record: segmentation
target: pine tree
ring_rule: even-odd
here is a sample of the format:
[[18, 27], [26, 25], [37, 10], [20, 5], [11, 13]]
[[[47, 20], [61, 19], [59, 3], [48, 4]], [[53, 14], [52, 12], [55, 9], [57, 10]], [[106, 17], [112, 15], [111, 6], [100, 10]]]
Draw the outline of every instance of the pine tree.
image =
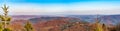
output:
[[103, 31], [102, 24], [98, 23], [96, 23], [96, 27], [97, 25], [96, 30], [97, 31]]
[[9, 6], [8, 8], [5, 4], [2, 8], [4, 13], [4, 15], [2, 15], [2, 21], [9, 22], [11, 19], [10, 15], [9, 17], [8, 14], [9, 10], [8, 12]]
[[99, 18], [98, 20], [98, 16], [97, 14], [97, 18], [95, 23], [96, 27], [95, 31], [105, 31], [103, 29], [103, 25], [101, 24]]
[[29, 21], [25, 24], [24, 29], [25, 27], [25, 31], [33, 31], [33, 29], [32, 25]]
[[3, 31], [9, 31], [10, 29], [6, 27], [9, 25], [9, 24], [11, 20], [11, 18], [12, 17], [8, 16], [8, 10], [9, 6], [8, 8], [5, 4], [2, 8], [4, 13], [3, 15], [0, 15], [1, 24], [0, 25], [0, 31], [2, 30]]
[[2, 22], [3, 20], [5, 27], [7, 23], [8, 25], [11, 19], [10, 15], [9, 17], [8, 14], [8, 10], [9, 6], [8, 8], [5, 4], [2, 8], [4, 13], [5, 14], [1, 16], [1, 20]]

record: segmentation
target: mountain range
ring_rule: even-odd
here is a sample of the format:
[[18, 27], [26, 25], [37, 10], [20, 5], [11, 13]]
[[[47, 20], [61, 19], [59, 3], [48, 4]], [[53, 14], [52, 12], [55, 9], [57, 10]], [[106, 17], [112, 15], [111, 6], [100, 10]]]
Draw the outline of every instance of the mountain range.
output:
[[96, 16], [98, 15], [72, 15], [58, 16], [50, 16], [46, 15], [48, 16], [44, 15], [18, 15], [14, 16], [11, 17], [16, 18], [12, 20], [19, 19], [19, 18], [22, 19], [20, 18], [29, 20], [34, 23], [41, 21], [45, 21], [56, 20], [57, 19], [58, 20], [63, 19], [67, 19], [71, 22], [77, 22], [84, 21], [88, 22], [93, 23], [96, 21], [94, 20], [98, 18], [101, 24], [102, 23], [115, 25], [120, 22], [120, 15], [99, 15], [99, 17]]

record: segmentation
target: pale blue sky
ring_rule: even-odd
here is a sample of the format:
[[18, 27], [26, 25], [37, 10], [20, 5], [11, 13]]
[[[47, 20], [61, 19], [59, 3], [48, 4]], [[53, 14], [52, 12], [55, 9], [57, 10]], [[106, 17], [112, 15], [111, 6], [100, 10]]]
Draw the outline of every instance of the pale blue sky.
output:
[[1, 7], [3, 3], [4, 4], [5, 3], [10, 6], [10, 10], [9, 8], [10, 12], [10, 14], [13, 15], [29, 14], [33, 15], [36, 14], [34, 15], [45, 14], [56, 14], [54, 15], [58, 14], [56, 15], [70, 14], [81, 14], [79, 15], [84, 14], [91, 14], [89, 15], [94, 14], [92, 15], [97, 14], [107, 14], [105, 15], [110, 14], [120, 14], [119, 10], [120, 12], [120, 0], [5, 0], [7, 1], [3, 0], [0, 0], [1, 5], [0, 5]]

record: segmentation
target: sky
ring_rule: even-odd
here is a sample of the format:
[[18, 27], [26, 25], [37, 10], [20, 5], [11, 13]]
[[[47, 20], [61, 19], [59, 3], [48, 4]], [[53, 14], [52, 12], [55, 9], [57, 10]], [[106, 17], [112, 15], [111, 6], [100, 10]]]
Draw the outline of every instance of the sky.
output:
[[[0, 7], [2, 7], [5, 3], [8, 7], [9, 5], [9, 12], [10, 10], [9, 14], [12, 15], [97, 15], [95, 14], [109, 15], [120, 14], [120, 0], [0, 0]], [[2, 13], [2, 9], [0, 9], [0, 13]]]

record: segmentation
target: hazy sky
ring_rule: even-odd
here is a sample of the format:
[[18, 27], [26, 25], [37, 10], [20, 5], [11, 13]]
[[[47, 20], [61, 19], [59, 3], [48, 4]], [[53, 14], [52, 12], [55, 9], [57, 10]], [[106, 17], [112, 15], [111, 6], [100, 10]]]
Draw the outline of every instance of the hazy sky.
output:
[[[67, 13], [67, 15], [71, 14], [84, 15], [90, 15], [101, 14], [105, 15], [112, 14], [120, 14], [120, 0], [5, 0], [7, 1], [3, 0], [0, 0], [0, 6], [1, 8], [3, 4], [5, 3], [10, 7], [9, 12], [10, 10], [10, 15], [26, 15], [24, 14], [31, 15], [38, 15], [42, 14], [47, 15], [45, 14], [50, 15], [66, 15]], [[1, 10], [3, 9], [0, 9], [0, 11]]]

